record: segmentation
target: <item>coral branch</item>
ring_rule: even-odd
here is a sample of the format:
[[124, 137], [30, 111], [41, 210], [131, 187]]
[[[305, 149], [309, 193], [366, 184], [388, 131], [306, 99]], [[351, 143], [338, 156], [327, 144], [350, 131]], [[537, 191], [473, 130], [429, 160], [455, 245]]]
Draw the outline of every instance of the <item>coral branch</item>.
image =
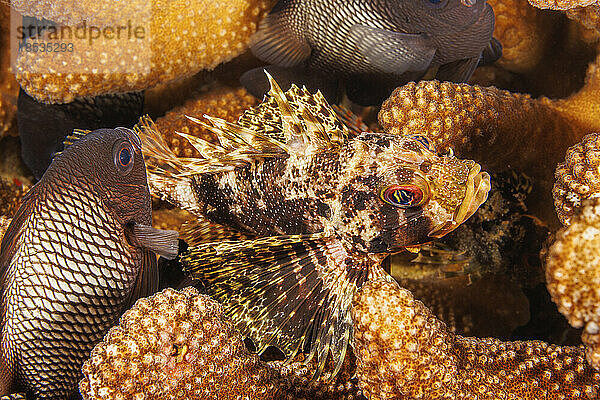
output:
[[408, 291], [391, 282], [376, 281], [368, 284], [355, 296], [352, 315], [355, 329], [355, 347], [359, 385], [370, 399], [408, 398], [415, 399], [505, 399], [514, 398], [537, 399], [555, 399], [596, 398], [600, 393], [600, 373], [586, 364], [582, 348], [557, 346], [538, 341], [518, 342], [503, 342], [496, 339], [467, 338], [449, 333], [443, 323], [433, 316], [429, 310]]

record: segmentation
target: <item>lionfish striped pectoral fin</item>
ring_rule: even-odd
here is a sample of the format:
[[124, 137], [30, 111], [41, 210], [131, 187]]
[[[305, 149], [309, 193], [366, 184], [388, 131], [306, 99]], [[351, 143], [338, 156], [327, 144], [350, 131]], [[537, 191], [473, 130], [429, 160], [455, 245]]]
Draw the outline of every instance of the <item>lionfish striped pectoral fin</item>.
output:
[[289, 360], [299, 352], [309, 351], [308, 361], [316, 356], [319, 364], [315, 377], [322, 373], [329, 351], [334, 361], [335, 367], [332, 378], [337, 374], [343, 362], [352, 331], [350, 315], [350, 306], [354, 293], [372, 276], [375, 269], [385, 274], [373, 259], [363, 257], [356, 259], [349, 255], [339, 239], [319, 234], [306, 235], [276, 236], [250, 240], [207, 243], [190, 248], [181, 257], [185, 272], [204, 283], [208, 294], [220, 301], [242, 335], [253, 339], [259, 353], [271, 345], [283, 351]]
[[198, 217], [184, 223], [179, 230], [180, 236], [189, 246], [195, 246], [204, 243], [208, 243], [226, 240], [246, 240], [256, 237], [249, 232], [242, 232], [229, 226], [219, 224], [209, 220], [199, 215]]

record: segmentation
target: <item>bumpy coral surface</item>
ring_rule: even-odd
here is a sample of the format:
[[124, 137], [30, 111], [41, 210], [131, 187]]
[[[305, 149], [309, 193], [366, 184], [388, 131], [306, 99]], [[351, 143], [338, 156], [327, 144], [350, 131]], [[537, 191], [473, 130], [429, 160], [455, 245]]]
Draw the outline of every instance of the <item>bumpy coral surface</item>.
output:
[[566, 11], [567, 16], [582, 23], [586, 27], [590, 29], [594, 29], [596, 31], [600, 31], [600, 4], [595, 4], [585, 7], [577, 7], [570, 9]]
[[[573, 142], [582, 136], [582, 128], [552, 108], [550, 100], [534, 100], [529, 95], [517, 94], [491, 87], [483, 87], [434, 81], [422, 81], [418, 83], [410, 83], [395, 90], [383, 105], [379, 115], [379, 121], [386, 132], [405, 135], [418, 133], [425, 136], [438, 151], [444, 151], [451, 147], [461, 155], [470, 154], [476, 159], [484, 162], [494, 170], [509, 165], [528, 172], [530, 176], [548, 177], [547, 168], [553, 169], [555, 164], [552, 159], [562, 156], [566, 148], [565, 142]], [[549, 161], [539, 160], [538, 149], [543, 145]]]
[[345, 359], [340, 372], [332, 381], [331, 376], [331, 372], [334, 367], [334, 363], [329, 359], [324, 372], [315, 380], [312, 379], [317, 368], [316, 360], [313, 360], [307, 364], [303, 361], [303, 355], [297, 356], [297, 361], [287, 364], [282, 361], [272, 361], [267, 364], [276, 369], [280, 373], [279, 384], [279, 399], [286, 400], [363, 400], [365, 399], [359, 386], [357, 380], [354, 376], [356, 368], [356, 360], [353, 354], [349, 353]]
[[9, 132], [16, 132], [16, 123], [17, 97], [19, 88], [14, 76], [10, 69], [10, 39], [9, 35], [10, 21], [10, 9], [8, 5], [0, 1], [0, 137]]
[[592, 197], [582, 202], [582, 206], [572, 218], [570, 225], [557, 233], [555, 241], [550, 248], [547, 255], [546, 277], [548, 289], [559, 310], [569, 321], [572, 326], [579, 328], [584, 327], [582, 338], [583, 342], [588, 346], [586, 354], [589, 362], [596, 367], [600, 369], [600, 214], [600, 198]]
[[554, 198], [554, 203], [559, 220], [565, 225], [569, 225], [570, 219], [578, 208], [581, 207], [583, 200], [600, 191], [600, 134], [594, 133], [588, 135], [579, 143], [567, 149], [565, 162], [558, 164], [555, 173], [556, 182], [555, 182], [552, 193]]
[[571, 9], [577, 7], [583, 7], [591, 5], [598, 2], [596, 0], [529, 0], [529, 3], [536, 7], [544, 9], [563, 10]]
[[30, 187], [16, 179], [11, 179], [0, 177], [0, 216], [13, 216], [19, 207], [23, 197], [27, 192]]
[[11, 0], [11, 5], [15, 10], [24, 15], [31, 16], [41, 19], [45, 18], [64, 25], [75, 25], [84, 21], [91, 22], [101, 27], [118, 24], [128, 20], [135, 20], [140, 14], [150, 11], [151, 3], [146, 0], [131, 0], [126, 2], [110, 0], [84, 0], [80, 1], [62, 0], [36, 0], [32, 1], [16, 0]]
[[[202, 69], [210, 69], [242, 53], [247, 47], [250, 35], [257, 29], [258, 22], [274, 4], [274, 0], [230, 0], [223, 2], [204, 0], [182, 1], [155, 0], [148, 4], [152, 17], [149, 23], [142, 19], [132, 21], [132, 26], [144, 28], [144, 37], [141, 41], [133, 36], [115, 46], [115, 39], [103, 35], [93, 40], [74, 40], [74, 52], [21, 52], [17, 64], [17, 79], [23, 88], [33, 97], [42, 102], [71, 102], [75, 97], [92, 96], [108, 93], [136, 91], [151, 87], [157, 84], [192, 75]], [[54, 18], [58, 14], [68, 16], [73, 11], [71, 7], [57, 9], [53, 6], [45, 11], [54, 10]], [[129, 2], [100, 2], [109, 4], [118, 3], [122, 7]], [[90, 2], [85, 2], [75, 8], [89, 6]], [[139, 2], [133, 2], [132, 7], [139, 6]]]
[[312, 379], [317, 368], [316, 360], [305, 363], [302, 354], [290, 364], [280, 361], [262, 362], [257, 356], [248, 352], [239, 334], [225, 317], [219, 304], [192, 287], [179, 292], [172, 289], [167, 289], [151, 297], [140, 300], [121, 319], [119, 326], [112, 328], [102, 342], [93, 350], [90, 359], [83, 366], [84, 377], [79, 386], [84, 399], [217, 399], [354, 400], [364, 399], [354, 376], [356, 365], [352, 353], [347, 356], [340, 372], [334, 379], [330, 379], [334, 364], [330, 361], [317, 381]]
[[515, 72], [527, 72], [533, 69], [541, 60], [549, 32], [548, 19], [540, 11], [528, 4], [527, 0], [491, 0], [487, 2], [493, 7], [495, 16], [494, 36], [502, 43], [502, 58], [496, 63], [509, 70]]
[[168, 289], [149, 298], [139, 300], [130, 310], [123, 315], [119, 325], [111, 329], [103, 341], [95, 347], [89, 360], [83, 366], [84, 379], [80, 382], [80, 389], [84, 399], [234, 399], [240, 398], [267, 399], [276, 398], [272, 381], [275, 372], [261, 363], [257, 356], [250, 354], [244, 346], [239, 334], [228, 320], [224, 319], [221, 306], [209, 297], [199, 294], [194, 288], [187, 288], [180, 292]]
[[573, 347], [561, 347], [537, 341], [523, 342], [503, 342], [496, 339], [467, 338], [449, 333], [446, 328], [420, 301], [415, 300], [410, 292], [391, 282], [376, 281], [366, 284], [354, 298], [352, 317], [354, 323], [355, 347], [359, 384], [369, 399], [409, 398], [414, 399], [518, 399], [593, 399], [600, 395], [600, 373], [587, 365], [582, 348]]
[[182, 106], [169, 111], [165, 116], [156, 120], [156, 127], [161, 133], [172, 150], [180, 157], [186, 157], [199, 156], [188, 140], [177, 134], [179, 132], [192, 135], [212, 142], [216, 142], [216, 136], [202, 126], [186, 117], [191, 116], [202, 120], [204, 114], [219, 118], [232, 122], [236, 121], [243, 113], [247, 109], [256, 105], [259, 101], [243, 88], [234, 88], [218, 85], [214, 85], [188, 101]]

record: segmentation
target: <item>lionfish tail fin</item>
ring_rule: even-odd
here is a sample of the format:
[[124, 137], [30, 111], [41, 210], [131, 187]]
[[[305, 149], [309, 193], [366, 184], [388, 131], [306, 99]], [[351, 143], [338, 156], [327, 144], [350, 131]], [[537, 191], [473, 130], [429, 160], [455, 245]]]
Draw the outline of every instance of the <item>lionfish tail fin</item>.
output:
[[285, 353], [289, 360], [300, 352], [309, 352], [308, 362], [316, 356], [318, 364], [315, 378], [321, 374], [330, 352], [335, 364], [333, 378], [341, 368], [351, 336], [350, 305], [354, 294], [371, 275], [370, 269], [381, 269], [370, 258], [359, 262], [348, 254], [339, 240], [320, 233], [307, 235], [277, 236], [248, 240], [207, 243], [192, 247], [180, 257], [185, 272], [203, 283], [209, 295], [219, 300], [242, 334], [254, 340], [259, 353], [271, 345], [277, 347]]

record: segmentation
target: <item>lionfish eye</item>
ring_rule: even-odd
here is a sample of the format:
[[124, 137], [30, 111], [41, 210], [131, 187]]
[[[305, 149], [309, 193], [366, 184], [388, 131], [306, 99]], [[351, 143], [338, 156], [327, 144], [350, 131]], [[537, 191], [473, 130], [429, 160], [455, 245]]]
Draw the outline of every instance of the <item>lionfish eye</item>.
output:
[[114, 159], [114, 163], [117, 169], [122, 175], [126, 175], [132, 170], [134, 162], [134, 150], [130, 142], [126, 141], [122, 141], [117, 144], [114, 148], [113, 153]]
[[421, 205], [424, 199], [423, 191], [417, 185], [392, 185], [380, 191], [380, 198], [385, 202], [393, 206], [405, 208]]
[[414, 138], [413, 139], [420, 143], [425, 147], [430, 150], [430, 144], [427, 138], [421, 135], [416, 135], [412, 137]]

